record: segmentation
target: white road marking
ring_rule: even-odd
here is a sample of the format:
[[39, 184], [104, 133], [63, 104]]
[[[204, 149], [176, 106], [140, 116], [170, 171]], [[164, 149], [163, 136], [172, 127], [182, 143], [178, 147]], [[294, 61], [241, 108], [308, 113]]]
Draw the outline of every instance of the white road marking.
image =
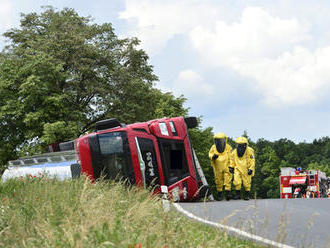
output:
[[270, 245], [274, 247], [283, 248], [294, 248], [294, 247], [267, 239], [260, 236], [249, 233], [230, 226], [225, 225], [207, 220], [199, 217], [184, 209], [177, 203], [173, 203], [173, 205], [178, 211], [182, 213], [188, 217], [203, 223], [223, 229], [227, 231], [230, 231], [247, 238], [253, 240], [263, 243], [267, 245]]

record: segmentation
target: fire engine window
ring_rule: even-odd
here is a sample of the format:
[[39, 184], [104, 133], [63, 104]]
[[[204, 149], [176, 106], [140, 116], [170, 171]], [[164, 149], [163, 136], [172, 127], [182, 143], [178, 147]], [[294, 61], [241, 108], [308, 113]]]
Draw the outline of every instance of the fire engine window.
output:
[[123, 141], [121, 135], [122, 134], [118, 132], [115, 132], [111, 133], [107, 133], [99, 135], [99, 141], [101, 153], [102, 155], [106, 155], [118, 153], [122, 153], [123, 151]]
[[179, 141], [171, 140], [160, 139], [159, 141], [162, 158], [163, 168], [167, 183], [168, 186], [180, 180], [189, 175], [189, 171], [185, 152], [184, 145], [183, 141]]
[[183, 152], [180, 150], [171, 150], [170, 153], [170, 169], [173, 170], [181, 170], [183, 167]]
[[173, 136], [178, 136], [174, 123], [172, 121], [170, 122], [169, 122]]
[[161, 122], [160, 121], [159, 126], [162, 136], [163, 135], [169, 136], [168, 130], [166, 124], [167, 123]]
[[103, 176], [107, 179], [124, 179], [128, 177], [131, 182], [134, 183], [134, 173], [130, 157], [128, 142], [127, 137], [125, 132], [108, 132], [89, 137], [89, 144], [91, 152], [93, 170], [95, 179]]

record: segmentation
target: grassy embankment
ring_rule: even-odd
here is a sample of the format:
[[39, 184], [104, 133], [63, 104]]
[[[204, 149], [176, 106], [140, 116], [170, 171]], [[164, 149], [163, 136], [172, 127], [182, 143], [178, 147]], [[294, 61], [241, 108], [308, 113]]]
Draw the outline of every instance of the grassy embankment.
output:
[[126, 187], [121, 183], [110, 183], [100, 182], [92, 184], [87, 180], [78, 180], [61, 182], [56, 180], [44, 179], [27, 179], [22, 181], [14, 180], [0, 183], [0, 247], [135, 247], [251, 247], [255, 247], [252, 243], [232, 237], [214, 228], [188, 220], [175, 211], [164, 212], [159, 198], [151, 195], [148, 191], [139, 189], [135, 187]]

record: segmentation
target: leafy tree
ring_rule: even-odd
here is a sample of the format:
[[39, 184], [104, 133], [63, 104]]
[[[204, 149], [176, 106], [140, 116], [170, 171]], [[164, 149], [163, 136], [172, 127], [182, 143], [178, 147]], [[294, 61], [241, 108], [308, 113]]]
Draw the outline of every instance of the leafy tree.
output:
[[322, 161], [321, 163], [313, 162], [309, 164], [307, 169], [310, 170], [317, 170], [317, 169], [325, 173], [329, 176], [330, 174], [330, 168], [329, 164], [330, 164], [329, 162], [327, 163], [322, 164]]
[[20, 27], [8, 31], [3, 35], [11, 42], [0, 54], [0, 112], [1, 116], [0, 125], [0, 165], [15, 157], [43, 151], [46, 144], [70, 140], [92, 129], [95, 122], [101, 119], [113, 117], [122, 122], [129, 123], [147, 120], [166, 115], [184, 115], [189, 111], [182, 106], [185, 100], [182, 96], [177, 98], [170, 93], [163, 93], [153, 87], [153, 82], [158, 78], [153, 74], [152, 66], [148, 64], [148, 57], [144, 51], [136, 48], [139, 42], [136, 38], [128, 39], [120, 39], [116, 36], [110, 22], [99, 25], [92, 22], [90, 17], [81, 17], [72, 9], [66, 8], [60, 11], [47, 6], [41, 14], [33, 13], [22, 15]]
[[153, 96], [153, 98], [158, 101], [157, 102], [155, 107], [154, 114], [151, 118], [173, 117], [180, 116], [187, 116], [188, 114], [188, 109], [184, 108], [183, 105], [185, 103], [186, 99], [183, 95], [177, 98], [173, 96], [174, 95], [170, 92], [163, 93], [156, 89], [154, 89]]
[[262, 150], [258, 151], [256, 158], [257, 158], [256, 167], [256, 171], [255, 176], [253, 180], [255, 189], [257, 192], [257, 197], [268, 198], [275, 198], [279, 197], [279, 185], [278, 179], [280, 171], [280, 160], [277, 156], [275, 150], [270, 146], [265, 146]]

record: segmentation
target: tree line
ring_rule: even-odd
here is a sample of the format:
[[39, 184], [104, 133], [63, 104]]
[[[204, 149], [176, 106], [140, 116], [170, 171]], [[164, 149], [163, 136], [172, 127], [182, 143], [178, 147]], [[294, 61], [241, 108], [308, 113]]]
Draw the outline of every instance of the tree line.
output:
[[[280, 198], [280, 187], [279, 178], [281, 167], [289, 167], [306, 169], [310, 170], [314, 170], [318, 169], [326, 173], [329, 178], [330, 176], [330, 137], [325, 137], [317, 139], [310, 143], [304, 142], [297, 144], [288, 139], [280, 139], [276, 141], [270, 141], [263, 139], [259, 139], [255, 142], [250, 139], [245, 131], [242, 135], [248, 138], [249, 144], [255, 151], [255, 175], [252, 180], [251, 195], [254, 195], [258, 198]], [[192, 142], [199, 160], [203, 168], [203, 170], [210, 185], [212, 193], [216, 193], [216, 188], [214, 182], [213, 170], [208, 157], [208, 153], [210, 148], [213, 143], [213, 135], [212, 128], [207, 128], [203, 130], [199, 128], [199, 129], [190, 131]], [[235, 146], [234, 139], [229, 137], [228, 142], [234, 150]]]
[[[184, 96], [176, 97], [170, 92], [164, 93], [157, 89], [154, 84], [158, 79], [149, 63], [147, 54], [138, 48], [139, 40], [135, 38], [119, 39], [110, 23], [94, 24], [91, 17], [81, 17], [75, 10], [67, 8], [59, 11], [51, 7], [46, 7], [41, 14], [36, 13], [22, 14], [19, 28], [12, 28], [2, 35], [10, 42], [0, 53], [0, 173], [4, 170], [8, 161], [20, 157], [45, 152], [48, 144], [71, 140], [84, 133], [92, 131], [95, 123], [100, 119], [115, 118], [124, 123], [131, 123], [164, 117], [187, 116], [190, 110], [184, 107], [185, 100]], [[256, 171], [251, 192], [255, 192], [258, 198], [271, 198], [279, 196], [279, 173], [281, 167], [298, 167], [314, 169], [318, 168], [330, 175], [330, 137], [325, 137], [309, 143], [296, 144], [290, 140], [282, 139], [273, 142], [261, 139], [256, 142], [249, 140], [251, 146], [255, 149], [256, 163]], [[213, 131], [211, 127], [204, 129], [200, 127], [190, 130], [190, 137], [211, 188], [214, 192], [213, 173], [208, 156], [208, 152], [213, 142]], [[234, 142], [229, 137], [229, 143], [234, 147]]]

